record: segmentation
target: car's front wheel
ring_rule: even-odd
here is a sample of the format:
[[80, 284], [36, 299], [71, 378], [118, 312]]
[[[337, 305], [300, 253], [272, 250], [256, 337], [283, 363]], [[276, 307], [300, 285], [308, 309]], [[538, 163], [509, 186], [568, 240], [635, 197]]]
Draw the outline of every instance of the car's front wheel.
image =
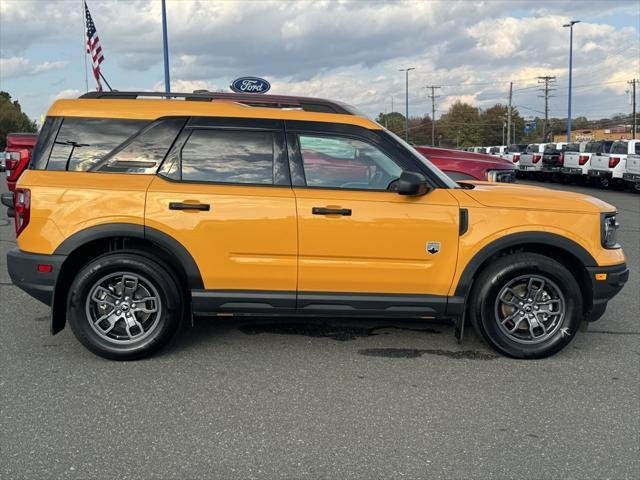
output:
[[78, 273], [71, 287], [68, 302], [68, 319], [73, 332], [80, 342], [91, 351], [106, 358], [121, 360], [135, 359], [150, 355], [168, 342], [175, 333], [181, 320], [183, 308], [181, 289], [165, 266], [145, 256], [133, 253], [114, 253], [99, 257], [88, 264]]
[[576, 280], [569, 270], [558, 262], [548, 257], [533, 253], [516, 253], [499, 258], [484, 269], [474, 283], [474, 288], [470, 298], [469, 312], [473, 325], [486, 342], [499, 352], [515, 358], [542, 358], [552, 355], [566, 346], [577, 333], [582, 317], [582, 297]]

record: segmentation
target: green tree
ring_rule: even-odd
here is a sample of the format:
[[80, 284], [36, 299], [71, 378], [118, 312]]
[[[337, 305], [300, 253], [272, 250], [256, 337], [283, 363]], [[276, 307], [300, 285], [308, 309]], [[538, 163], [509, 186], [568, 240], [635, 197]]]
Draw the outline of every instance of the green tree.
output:
[[404, 138], [405, 132], [404, 122], [405, 116], [398, 112], [391, 112], [387, 114], [381, 113], [377, 116], [376, 121], [377, 122], [397, 135]]
[[437, 137], [441, 137], [441, 141], [436, 140], [437, 145], [456, 147], [476, 146], [482, 144], [482, 130], [479, 109], [461, 101], [457, 101], [449, 109], [447, 113], [442, 116], [436, 125]]
[[481, 112], [480, 117], [482, 125], [482, 143], [487, 146], [502, 145], [506, 142], [506, 128], [508, 113], [508, 107], [501, 104], [497, 104]]
[[6, 137], [8, 133], [35, 133], [37, 130], [36, 123], [30, 119], [22, 110], [18, 101], [12, 101], [9, 93], [0, 90], [0, 150], [4, 150], [6, 143]]

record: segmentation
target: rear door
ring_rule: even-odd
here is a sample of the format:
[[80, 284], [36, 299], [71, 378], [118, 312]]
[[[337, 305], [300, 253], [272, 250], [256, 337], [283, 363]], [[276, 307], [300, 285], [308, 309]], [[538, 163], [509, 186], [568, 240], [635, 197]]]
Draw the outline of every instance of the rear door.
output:
[[402, 196], [389, 189], [403, 170], [413, 168], [393, 150], [393, 144], [380, 144], [374, 136], [338, 126], [287, 122], [287, 138], [298, 213], [299, 248], [298, 309], [305, 311], [330, 309], [337, 312], [378, 311], [428, 314], [443, 313], [456, 262], [457, 253], [459, 209], [457, 202], [447, 189], [436, 189], [425, 195], [416, 197]]
[[192, 118], [172, 148], [160, 172], [148, 189], [146, 208], [146, 226], [171, 236], [189, 251], [199, 268], [204, 284], [204, 291], [193, 292], [193, 311], [200, 313], [229, 309], [236, 311], [268, 311], [274, 308], [294, 308], [297, 277], [297, 233], [295, 200], [290, 184], [282, 121], [252, 119]]

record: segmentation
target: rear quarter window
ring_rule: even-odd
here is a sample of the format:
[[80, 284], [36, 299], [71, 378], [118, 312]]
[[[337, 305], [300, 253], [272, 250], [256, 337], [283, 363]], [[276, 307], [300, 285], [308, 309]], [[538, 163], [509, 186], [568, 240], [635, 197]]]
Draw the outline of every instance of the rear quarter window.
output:
[[98, 164], [104, 157], [147, 125], [150, 121], [142, 120], [133, 120], [94, 118], [65, 118], [62, 122], [49, 157], [46, 170], [88, 171]]

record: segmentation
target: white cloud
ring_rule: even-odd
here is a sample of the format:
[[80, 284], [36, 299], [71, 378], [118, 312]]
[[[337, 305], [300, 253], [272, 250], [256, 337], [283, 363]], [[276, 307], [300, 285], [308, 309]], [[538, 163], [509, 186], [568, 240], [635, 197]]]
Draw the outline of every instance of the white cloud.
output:
[[[624, 80], [638, 76], [638, 28], [617, 29], [593, 18], [621, 13], [638, 16], [635, 2], [607, 0], [586, 1], [556, 0], [552, 2], [527, 1], [401, 1], [391, 2], [339, 1], [168, 1], [168, 13], [172, 90], [225, 89], [236, 76], [255, 74], [266, 77], [273, 84], [273, 93], [327, 96], [346, 101], [373, 115], [389, 109], [392, 96], [397, 110], [404, 110], [404, 78], [397, 68], [415, 66], [410, 78], [411, 113], [420, 114], [431, 111], [424, 85], [443, 85], [437, 101], [440, 113], [457, 98], [484, 107], [506, 100], [510, 80], [515, 82], [516, 90], [537, 85], [536, 76], [556, 75], [557, 89], [551, 103], [552, 113], [562, 115], [566, 106], [568, 31], [561, 25], [578, 12], [583, 22], [575, 27], [574, 50], [574, 85], [600, 83], [599, 88], [576, 88], [574, 111], [624, 108]], [[74, 89], [83, 85], [84, 73], [76, 71], [80, 62], [81, 9], [72, 2], [46, 2], [27, 0], [0, 0], [0, 47], [3, 59], [2, 79], [63, 68], [64, 64], [50, 57], [68, 59], [76, 69], [59, 88]], [[134, 84], [147, 89], [163, 90], [160, 3], [154, 0], [134, 0], [123, 2], [94, 0], [88, 4], [99, 32], [106, 59], [103, 68], [114, 89]], [[513, 99], [521, 105], [542, 110], [537, 90], [519, 90]], [[49, 52], [49, 60], [33, 67], [26, 52]], [[66, 48], [66, 56], [58, 55], [57, 48]], [[45, 100], [53, 94], [51, 85], [44, 96]], [[604, 93], [611, 102], [601, 100]]]
[[45, 72], [64, 68], [68, 63], [64, 61], [46, 62], [32, 66], [30, 59], [20, 56], [15, 56], [13, 57], [4, 57], [0, 58], [0, 77], [4, 80], [11, 78], [15, 78], [28, 75], [36, 75]]
[[61, 91], [54, 95], [53, 94], [52, 100], [67, 99], [77, 98], [84, 93], [86, 93], [82, 91], [77, 89], [66, 89]]

